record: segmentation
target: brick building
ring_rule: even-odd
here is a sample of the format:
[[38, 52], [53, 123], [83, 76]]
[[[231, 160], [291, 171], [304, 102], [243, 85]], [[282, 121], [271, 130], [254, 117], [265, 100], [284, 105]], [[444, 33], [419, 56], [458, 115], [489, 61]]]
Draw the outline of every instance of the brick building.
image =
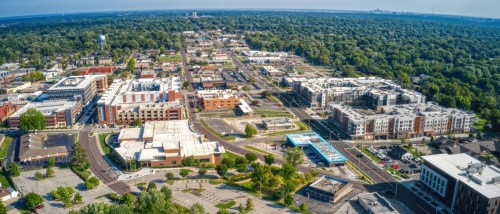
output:
[[0, 106], [0, 118], [1, 122], [3, 122], [8, 119], [8, 117], [17, 111], [20, 107], [9, 102], [8, 103], [4, 103], [4, 104]]
[[92, 67], [86, 68], [80, 71], [80, 75], [100, 74], [109, 75], [113, 74], [115, 67], [111, 66], [110, 66], [102, 66], [98, 67]]
[[240, 100], [237, 94], [237, 91], [229, 90], [199, 90], [196, 94], [200, 103], [205, 110], [210, 110], [222, 108], [232, 108], [239, 105], [240, 104]]
[[16, 112], [9, 117], [9, 123], [11, 128], [19, 128], [20, 124], [20, 119], [21, 115], [29, 109], [33, 108], [41, 112], [45, 116], [46, 122], [46, 126], [50, 128], [57, 127], [62, 127], [73, 126], [76, 122], [76, 118], [81, 114], [82, 110], [82, 101], [60, 100], [51, 100], [53, 101], [36, 102], [32, 102], [24, 106]]

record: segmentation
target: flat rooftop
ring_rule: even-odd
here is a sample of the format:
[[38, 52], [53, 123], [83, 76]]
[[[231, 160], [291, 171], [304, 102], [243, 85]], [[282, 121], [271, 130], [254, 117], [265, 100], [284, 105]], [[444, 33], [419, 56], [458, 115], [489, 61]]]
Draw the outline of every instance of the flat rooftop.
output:
[[[436, 167], [452, 177], [462, 182], [483, 195], [488, 198], [493, 198], [500, 197], [500, 169], [492, 165], [486, 165], [478, 160], [464, 153], [460, 153], [458, 154], [442, 154], [423, 156], [424, 163], [428, 163]], [[482, 167], [482, 172], [475, 171], [481, 167]]]
[[359, 201], [363, 201], [369, 208], [371, 213], [387, 213], [392, 212], [390, 213], [396, 212], [396, 211], [386, 199], [375, 192], [376, 193], [370, 193], [362, 194], [358, 195], [358, 199]]
[[48, 91], [55, 90], [66, 90], [83, 89], [89, 85], [94, 77], [90, 75], [86, 75], [88, 76], [72, 76], [61, 79], [61, 80], [48, 89]]
[[324, 159], [330, 163], [342, 163], [347, 161], [347, 159], [331, 145], [318, 134], [315, 132], [307, 132], [309, 133], [291, 134], [286, 134], [288, 140], [295, 146], [312, 146]]
[[15, 118], [19, 117], [30, 108], [33, 108], [39, 111], [45, 116], [49, 116], [55, 113], [55, 112], [59, 112], [69, 108], [73, 108], [79, 101], [57, 100], [48, 100], [50, 101], [36, 102], [31, 102], [27, 104], [10, 116], [11, 117]]
[[331, 177], [325, 176], [323, 176], [317, 180], [310, 185], [309, 187], [313, 187], [313, 188], [321, 190], [326, 192], [335, 193], [349, 183], [350, 182], [339, 179]]

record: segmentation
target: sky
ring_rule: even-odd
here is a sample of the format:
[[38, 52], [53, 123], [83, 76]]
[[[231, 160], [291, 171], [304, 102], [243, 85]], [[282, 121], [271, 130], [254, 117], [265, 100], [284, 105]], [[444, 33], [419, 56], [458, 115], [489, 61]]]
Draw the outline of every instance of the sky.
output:
[[186, 9], [320, 9], [343, 10], [356, 10], [365, 11], [377, 9], [396, 11], [409, 11], [413, 12], [443, 14], [481, 17], [500, 18], [500, 0], [0, 0], [0, 17], [31, 15], [50, 14], [85, 12], [110, 11], [143, 10]]

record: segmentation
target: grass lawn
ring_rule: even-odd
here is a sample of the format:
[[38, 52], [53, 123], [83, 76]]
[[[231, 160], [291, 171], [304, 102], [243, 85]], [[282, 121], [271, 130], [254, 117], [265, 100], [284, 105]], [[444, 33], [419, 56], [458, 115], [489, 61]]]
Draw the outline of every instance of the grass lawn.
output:
[[234, 153], [227, 151], [226, 151], [223, 156], [223, 158], [237, 159], [235, 158], [239, 157], [240, 157], [240, 156]]
[[483, 115], [477, 114], [476, 113], [476, 117], [479, 119], [474, 123], [473, 128], [479, 130], [483, 130], [485, 125], [487, 121], [484, 117], [481, 116]]
[[273, 154], [268, 152], [267, 152], [261, 149], [251, 146], [247, 146], [249, 145], [245, 146], [244, 147], [244, 148], [254, 151], [265, 154]]
[[263, 134], [263, 135], [268, 136], [278, 136], [288, 134], [293, 134], [305, 132], [302, 130], [292, 130], [290, 131], [284, 131], [280, 132], [268, 133]]
[[363, 154], [367, 156], [371, 159], [378, 163], [378, 162], [383, 161], [374, 154], [368, 150], [366, 149], [368, 148], [363, 148], [362, 153], [363, 151]]
[[1, 159], [6, 158], [7, 153], [9, 148], [12, 141], [12, 138], [7, 136], [5, 136], [5, 138], [0, 148], [1, 150]]
[[421, 155], [417, 149], [412, 147], [404, 146], [401, 147], [403, 148], [410, 153], [415, 157], [421, 157]]
[[287, 111], [285, 110], [281, 111], [269, 110], [265, 110], [259, 109], [254, 112], [259, 115], [263, 115], [265, 117], [284, 117], [293, 118], [293, 115]]
[[177, 54], [171, 57], [169, 56], [162, 56], [158, 57], [158, 61], [163, 62], [180, 62], [182, 61], [181, 56], [180, 54]]
[[3, 172], [4, 171], [0, 171], [0, 182], [3, 188], [4, 187], [9, 187], [11, 186], [6, 176]]
[[101, 146], [103, 150], [106, 155], [111, 154], [112, 150], [112, 148], [105, 143], [105, 141], [106, 137], [110, 134], [99, 134], [99, 141]]
[[236, 203], [236, 202], [232, 200], [230, 201], [223, 203], [225, 202], [223, 202], [216, 205], [214, 206], [220, 209], [228, 209], [237, 204]]
[[297, 125], [297, 127], [301, 128], [299, 129], [303, 131], [310, 130], [310, 129], [307, 125], [300, 121], [294, 121], [295, 125]]

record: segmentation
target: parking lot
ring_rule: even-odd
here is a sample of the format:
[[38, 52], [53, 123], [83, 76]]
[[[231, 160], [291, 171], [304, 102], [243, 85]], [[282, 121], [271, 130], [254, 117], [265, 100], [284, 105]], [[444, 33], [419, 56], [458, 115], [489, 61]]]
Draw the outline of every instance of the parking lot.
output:
[[[41, 195], [45, 200], [44, 205], [45, 207], [37, 211], [40, 213], [54, 214], [55, 213], [67, 213], [71, 210], [76, 209], [88, 203], [111, 203], [108, 199], [104, 197], [97, 199], [98, 196], [101, 196], [113, 192], [107, 186], [102, 184], [97, 188], [90, 190], [85, 190], [84, 182], [75, 174], [69, 169], [64, 169], [54, 168], [55, 173], [55, 177], [37, 181], [35, 178], [35, 171], [22, 172], [20, 176], [12, 178], [14, 181], [18, 188], [20, 193], [27, 194], [30, 192], [34, 192]], [[63, 202], [52, 200], [50, 193], [52, 191], [58, 188], [56, 187], [72, 187], [83, 196], [83, 203], [69, 208], [63, 208]], [[45, 170], [38, 170], [44, 174]]]
[[207, 124], [209, 126], [219, 133], [225, 135], [223, 134], [240, 135], [244, 135], [244, 132], [240, 127], [228, 124], [224, 119], [216, 118], [205, 118], [204, 120]]
[[417, 157], [413, 157], [413, 155], [398, 155], [398, 152], [395, 151], [394, 147], [400, 147], [399, 151], [404, 151], [403, 147], [396, 145], [391, 146], [371, 146], [365, 147], [367, 151], [375, 156], [380, 160], [373, 160], [379, 162], [377, 163], [390, 171], [397, 171], [402, 174], [405, 174], [411, 177], [418, 177], [417, 173], [421, 173], [420, 172], [421, 159]]

